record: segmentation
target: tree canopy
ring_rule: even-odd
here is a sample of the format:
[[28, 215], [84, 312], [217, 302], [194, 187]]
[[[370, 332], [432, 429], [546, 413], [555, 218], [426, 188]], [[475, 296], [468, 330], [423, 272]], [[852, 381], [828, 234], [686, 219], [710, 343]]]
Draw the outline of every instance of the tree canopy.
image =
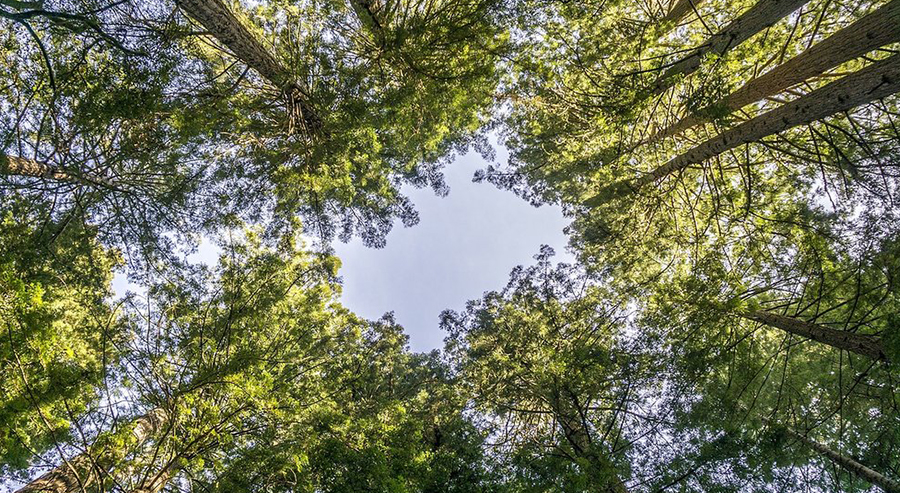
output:
[[[16, 492], [602, 492], [900, 492], [900, 215], [900, 99], [900, 0], [710, 0], [561, 2], [522, 0], [0, 0], [0, 311], [0, 484]], [[341, 305], [340, 262], [329, 245], [336, 239], [383, 248], [395, 223], [413, 227], [419, 219], [408, 186], [449, 193], [441, 171], [471, 149], [492, 161], [475, 175], [532, 203], [562, 206], [576, 263], [555, 263], [549, 246], [510, 273], [509, 283], [441, 316], [445, 348], [414, 353], [392, 312], [368, 321]], [[187, 260], [203, 239], [220, 247], [213, 266]], [[139, 292], [113, 292], [115, 274], [127, 276]], [[508, 162], [493, 162], [492, 137], [511, 152]]]

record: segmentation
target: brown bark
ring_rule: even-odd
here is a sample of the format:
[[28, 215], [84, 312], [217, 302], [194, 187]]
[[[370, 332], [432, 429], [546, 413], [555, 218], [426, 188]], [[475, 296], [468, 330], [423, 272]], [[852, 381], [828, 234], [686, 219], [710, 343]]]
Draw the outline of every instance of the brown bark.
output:
[[[124, 456], [127, 451], [102, 449], [103, 450], [90, 450], [78, 455], [19, 489], [16, 493], [35, 493], [39, 492], [54, 493], [69, 493], [80, 492], [101, 482], [111, 468]], [[156, 409], [136, 419], [133, 423], [134, 446], [139, 446], [159, 432], [167, 421], [168, 415], [163, 409]]]
[[675, 4], [663, 18], [657, 24], [662, 28], [658, 31], [657, 36], [661, 37], [677, 25], [686, 15], [694, 10], [701, 4], [702, 0], [678, 0]]
[[811, 339], [835, 348], [855, 353], [876, 360], [887, 360], [880, 338], [835, 329], [818, 324], [766, 311], [755, 311], [741, 314], [745, 318], [761, 323], [770, 327], [781, 329], [792, 334]]
[[177, 460], [175, 458], [161, 470], [152, 476], [145, 478], [141, 485], [134, 489], [131, 493], [157, 493], [162, 490], [171, 479], [179, 470], [180, 466]]
[[812, 439], [789, 428], [785, 427], [786, 433], [791, 437], [805, 444], [855, 476], [876, 486], [889, 493], [900, 493], [900, 482], [886, 477], [882, 474], [875, 471], [862, 464], [850, 457], [845, 456]]
[[[746, 84], [725, 98], [720, 104], [729, 112], [735, 111], [749, 104], [780, 93], [797, 84], [880, 47], [900, 40], [900, 0], [893, 0], [884, 5], [793, 58]], [[689, 115], [670, 126], [658, 132], [646, 141], [650, 142], [676, 135], [696, 125], [709, 121], [711, 118], [702, 113]]]
[[20, 176], [45, 179], [79, 184], [90, 186], [99, 186], [113, 190], [121, 191], [121, 188], [104, 178], [87, 175], [78, 175], [36, 160], [3, 154], [0, 151], [0, 175]]
[[379, 8], [375, 0], [350, 0], [351, 6], [364, 28], [370, 31], [374, 34], [379, 35], [382, 29], [382, 25], [377, 15]]
[[321, 126], [321, 121], [312, 109], [309, 99], [309, 90], [305, 83], [295, 78], [287, 68], [279, 62], [229, 9], [221, 0], [176, 0], [176, 5], [201, 25], [214, 37], [231, 51], [235, 56], [280, 90], [288, 102], [291, 113], [296, 113], [308, 130], [318, 130]]
[[689, 55], [675, 63], [662, 74], [651, 88], [651, 95], [661, 94], [673, 84], [673, 78], [678, 75], [689, 75], [698, 69], [704, 55], [710, 54], [723, 55], [730, 49], [742, 43], [758, 32], [774, 24], [809, 1], [807, 0], [759, 0], [755, 5], [720, 31], [709, 38], [704, 44], [692, 51]]
[[806, 95], [723, 132], [715, 137], [674, 158], [651, 172], [629, 183], [629, 188], [638, 189], [694, 164], [699, 163], [740, 145], [761, 140], [766, 137], [796, 126], [806, 124], [890, 95], [900, 91], [900, 55], [894, 55], [818, 89]]
[[604, 484], [597, 484], [597, 491], [607, 493], [628, 493], [625, 485], [617, 473], [614, 466], [605, 453], [597, 448], [593, 442], [579, 410], [572, 397], [557, 393], [551, 397], [554, 415], [562, 428], [563, 434], [577, 457], [587, 460], [592, 466], [596, 474], [595, 478], [601, 480]]
[[30, 159], [7, 155], [0, 153], [0, 174], [26, 176], [30, 177], [45, 178], [61, 181], [77, 181], [73, 176], [45, 163]]

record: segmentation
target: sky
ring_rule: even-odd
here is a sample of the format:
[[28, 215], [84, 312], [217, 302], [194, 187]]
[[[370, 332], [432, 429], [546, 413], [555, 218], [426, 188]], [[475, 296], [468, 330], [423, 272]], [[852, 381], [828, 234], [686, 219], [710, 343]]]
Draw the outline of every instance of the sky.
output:
[[[420, 189], [407, 186], [403, 190], [413, 201], [420, 214], [420, 224], [406, 229], [398, 220], [388, 237], [386, 247], [379, 249], [366, 247], [357, 239], [345, 244], [336, 240], [333, 245], [343, 265], [338, 274], [343, 278], [342, 303], [357, 315], [374, 320], [391, 310], [410, 338], [410, 347], [413, 351], [424, 352], [443, 347], [444, 334], [439, 328], [439, 314], [446, 309], [462, 310], [468, 300], [480, 298], [484, 292], [505, 288], [510, 271], [517, 265], [531, 264], [541, 245], [547, 244], [557, 252], [555, 261], [573, 261], [565, 249], [567, 240], [562, 230], [568, 224], [559, 207], [543, 206], [537, 209], [513, 194], [486, 183], [472, 183], [472, 176], [477, 169], [486, 167], [488, 163], [475, 152], [459, 157], [446, 167], [445, 176], [451, 191], [447, 197], [437, 197], [430, 188]], [[195, 253], [186, 258], [191, 261], [215, 265], [220, 250], [205, 238]], [[127, 282], [125, 275], [121, 273], [114, 278], [113, 290], [120, 297], [128, 290], [140, 293], [143, 289]], [[497, 160], [506, 160], [505, 148], [497, 148]]]
[[[447, 197], [437, 197], [431, 189], [405, 188], [420, 214], [420, 224], [406, 229], [398, 222], [388, 236], [386, 247], [381, 249], [366, 248], [358, 239], [346, 244], [335, 241], [336, 252], [342, 263], [343, 292], [342, 303], [355, 313], [373, 320], [390, 310], [409, 335], [411, 350], [423, 352], [442, 347], [445, 335], [439, 328], [439, 314], [445, 309], [462, 310], [468, 300], [480, 298], [484, 292], [505, 288], [510, 271], [517, 265], [531, 264], [541, 245], [547, 244], [557, 252], [555, 261], [572, 261], [565, 249], [567, 240], [562, 230], [568, 224], [559, 207], [544, 206], [535, 208], [509, 191], [500, 190], [488, 183], [472, 183], [473, 172], [488, 165], [478, 154], [473, 152], [457, 158], [444, 172], [451, 191]], [[497, 160], [507, 158], [503, 148], [497, 152]]]

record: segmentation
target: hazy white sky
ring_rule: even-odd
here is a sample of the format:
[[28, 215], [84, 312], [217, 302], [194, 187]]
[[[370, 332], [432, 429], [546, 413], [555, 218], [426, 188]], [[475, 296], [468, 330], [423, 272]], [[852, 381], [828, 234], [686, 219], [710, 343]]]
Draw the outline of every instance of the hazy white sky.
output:
[[[446, 179], [451, 189], [448, 197], [438, 197], [429, 189], [405, 188], [420, 214], [420, 223], [412, 228], [404, 228], [398, 223], [388, 237], [386, 247], [378, 250], [364, 247], [358, 239], [346, 244], [335, 242], [335, 248], [344, 265], [340, 272], [344, 282], [343, 303], [360, 316], [374, 319], [389, 311], [394, 311], [396, 318], [410, 336], [412, 350], [425, 351], [442, 347], [445, 334], [438, 329], [439, 315], [443, 309], [462, 309], [468, 300], [478, 298], [486, 291], [502, 289], [506, 285], [510, 270], [517, 265], [530, 263], [542, 244], [548, 244], [557, 251], [556, 261], [572, 260], [565, 250], [567, 239], [561, 230], [568, 224], [558, 207], [535, 208], [513, 194], [485, 183], [472, 183], [471, 179], [476, 169], [485, 167], [487, 163], [475, 152], [456, 159], [445, 171]], [[498, 159], [505, 159], [504, 149], [499, 149]]]

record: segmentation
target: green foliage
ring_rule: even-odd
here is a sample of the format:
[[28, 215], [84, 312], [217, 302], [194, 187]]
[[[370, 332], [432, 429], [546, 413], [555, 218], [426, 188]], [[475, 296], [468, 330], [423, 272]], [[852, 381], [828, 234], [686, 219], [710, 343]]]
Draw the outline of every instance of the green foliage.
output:
[[[33, 160], [59, 171], [65, 179], [0, 172], [0, 196], [5, 201], [20, 200], [47, 205], [42, 220], [94, 228], [103, 244], [117, 247], [132, 264], [164, 254], [170, 245], [163, 233], [188, 233], [187, 223], [200, 221], [192, 212], [200, 167], [189, 163], [187, 156], [196, 153], [198, 128], [181, 125], [178, 116], [184, 109], [185, 101], [172, 95], [176, 78], [186, 61], [159, 32], [131, 16], [144, 14], [130, 5], [91, 5], [47, 5], [49, 11], [72, 15], [96, 7], [97, 18], [88, 22], [97, 29], [59, 29], [56, 23], [61, 18], [49, 16], [30, 17], [28, 26], [40, 33], [40, 50], [24, 24], [13, 23], [3, 30], [3, 46], [0, 50], [0, 71], [13, 75], [0, 89], [0, 154]], [[119, 41], [104, 33], [116, 30], [124, 36]]]
[[347, 22], [354, 15], [348, 2], [303, 3], [275, 1], [257, 8], [247, 23], [274, 38], [276, 57], [283, 60], [291, 76], [309, 86], [310, 105], [323, 122], [320, 132], [287, 132], [284, 109], [268, 90], [260, 91], [243, 72], [192, 38], [187, 50], [205, 61], [211, 91], [224, 97], [211, 111], [199, 117], [206, 122], [215, 121], [223, 130], [214, 134], [209, 159], [216, 163], [217, 201], [247, 218], [271, 217], [273, 229], [291, 228], [293, 215], [303, 217], [306, 232], [326, 238], [337, 236], [345, 240], [357, 233], [368, 246], [382, 246], [396, 218], [409, 227], [419, 220], [411, 202], [400, 191], [401, 185], [430, 186], [440, 195], [448, 192], [440, 171], [446, 162], [471, 146], [486, 150], [486, 138], [479, 133], [489, 117], [498, 76], [495, 57], [504, 51], [506, 37], [501, 22], [500, 2], [486, 1], [458, 1], [400, 2], [384, 5], [377, 15], [384, 16], [375, 32], [359, 20]]
[[2, 218], [0, 233], [0, 325], [3, 335], [0, 351], [0, 386], [3, 390], [0, 406], [0, 419], [4, 424], [0, 434], [0, 460], [10, 469], [18, 469], [29, 464], [35, 455], [68, 438], [71, 424], [93, 406], [108, 367], [119, 357], [116, 347], [122, 328], [114, 311], [107, 303], [112, 268], [120, 262], [116, 254], [98, 246], [94, 231], [67, 228], [57, 236], [25, 226], [27, 216], [21, 207], [15, 207]]
[[630, 411], [646, 405], [637, 388], [654, 388], [652, 356], [642, 353], [625, 333], [626, 314], [607, 290], [591, 282], [578, 268], [563, 264], [551, 266], [552, 250], [544, 246], [534, 267], [515, 269], [505, 291], [487, 293], [483, 299], [469, 303], [465, 314], [444, 312], [443, 327], [450, 332], [447, 349], [453, 356], [478, 408], [490, 416], [491, 429], [508, 452], [518, 483], [526, 491], [622, 491], [627, 469], [624, 458], [631, 452], [627, 444], [645, 416], [641, 410], [632, 415]]
[[[717, 136], [889, 53], [884, 49], [741, 108], [728, 107], [727, 97], [747, 83], [870, 12], [872, 5], [816, 0], [723, 52], [698, 55], [697, 49], [746, 11], [766, 2], [703, 0], [677, 20], [663, 3], [451, 0], [206, 1], [235, 13], [217, 40], [171, 2], [0, 1], [0, 71], [10, 76], [0, 84], [0, 454], [4, 474], [23, 478], [64, 457], [92, 488], [114, 491], [404, 492], [863, 491], [872, 485], [834, 464], [855, 460], [891, 478], [900, 466], [900, 415], [894, 394], [900, 350], [897, 286], [897, 100], [892, 97], [797, 128], [786, 129], [723, 152]], [[369, 246], [381, 247], [395, 221], [411, 227], [419, 218], [403, 187], [429, 187], [445, 195], [442, 166], [470, 147], [490, 156], [485, 132], [498, 128], [512, 155], [507, 166], [492, 166], [476, 175], [538, 204], [556, 202], [574, 219], [569, 231], [580, 265], [551, 264], [552, 250], [543, 248], [534, 265], [515, 269], [507, 286], [442, 317], [448, 336], [445, 353], [413, 354], [392, 315], [368, 322], [339, 305], [338, 258], [305, 248], [299, 232], [327, 241], [358, 236]], [[203, 235], [216, 241], [223, 251], [215, 267], [192, 265], [176, 256]], [[111, 302], [110, 278], [123, 258], [147, 293]], [[819, 330], [816, 336], [772, 322], [765, 315]], [[889, 362], [852, 346], [861, 340], [876, 345]], [[668, 73], [682, 60], [697, 60], [696, 69]]]
[[126, 374], [134, 393], [132, 416], [160, 408], [167, 417], [161, 431], [151, 436], [153, 454], [141, 453], [147, 446], [103, 436], [93, 446], [109, 457], [121, 457], [114, 466], [116, 482], [138, 486], [144, 477], [174, 466], [174, 474], [187, 473], [198, 486], [220, 491], [434, 491], [486, 491], [493, 483], [481, 445], [484, 437], [463, 414], [466, 401], [437, 355], [410, 355], [401, 328], [388, 317], [374, 323], [359, 319], [336, 303], [336, 258], [304, 252], [285, 239], [279, 252], [261, 246], [258, 231], [232, 232], [216, 270], [176, 271], [149, 291], [150, 305], [131, 304]]

